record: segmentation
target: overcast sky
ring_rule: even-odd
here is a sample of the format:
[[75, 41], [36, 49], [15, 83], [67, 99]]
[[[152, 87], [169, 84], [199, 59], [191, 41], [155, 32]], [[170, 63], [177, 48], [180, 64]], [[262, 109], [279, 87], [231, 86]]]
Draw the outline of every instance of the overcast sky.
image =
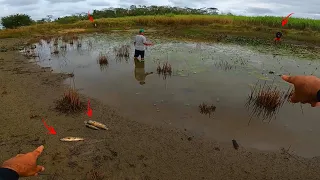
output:
[[46, 15], [52, 15], [56, 18], [61, 16], [70, 15], [75, 13], [88, 12], [88, 11], [92, 12], [93, 9], [99, 9], [99, 10], [110, 7], [128, 7], [132, 4], [139, 5], [166, 5], [184, 7], [200, 8], [205, 7], [215, 7], [224, 12], [230, 12], [234, 14], [245, 15], [268, 15], [285, 16], [293, 12], [294, 13], [292, 17], [303, 17], [320, 19], [320, 0], [160, 0], [162, 1], [156, 0], [0, 0], [0, 17], [1, 17], [17, 13], [22, 13], [30, 15], [33, 19], [37, 20], [46, 17]]

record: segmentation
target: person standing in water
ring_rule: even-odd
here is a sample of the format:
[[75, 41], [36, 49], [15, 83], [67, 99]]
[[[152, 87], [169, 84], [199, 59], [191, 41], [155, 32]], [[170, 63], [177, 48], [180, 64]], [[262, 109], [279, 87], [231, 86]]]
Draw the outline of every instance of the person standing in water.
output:
[[134, 44], [135, 48], [134, 58], [136, 59], [140, 56], [141, 57], [141, 61], [144, 61], [145, 50], [145, 46], [149, 46], [153, 44], [151, 43], [147, 43], [146, 38], [144, 35], [144, 29], [140, 29], [139, 34], [135, 36]]
[[145, 84], [145, 80], [147, 75], [153, 74], [153, 72], [145, 72], [145, 62], [143, 61], [139, 61], [139, 60], [135, 58], [134, 60], [135, 62], [135, 70], [134, 72], [136, 80], [138, 81], [140, 85], [144, 85]]

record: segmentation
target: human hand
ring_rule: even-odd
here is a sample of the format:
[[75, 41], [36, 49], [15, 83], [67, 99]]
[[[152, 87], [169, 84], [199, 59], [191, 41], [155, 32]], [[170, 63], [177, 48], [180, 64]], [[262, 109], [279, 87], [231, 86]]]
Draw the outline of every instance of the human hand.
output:
[[11, 169], [18, 173], [20, 177], [35, 176], [37, 176], [39, 172], [44, 171], [44, 167], [42, 166], [37, 165], [36, 162], [38, 157], [42, 152], [44, 148], [44, 146], [42, 145], [40, 146], [32, 152], [30, 152], [26, 154], [19, 154], [15, 157], [12, 158], [8, 160], [3, 163], [2, 167], [5, 168]]
[[317, 93], [320, 89], [320, 79], [315, 76], [290, 76], [284, 75], [283, 74], [282, 79], [294, 85], [294, 92], [291, 98], [291, 103], [296, 103], [300, 102], [304, 104], [307, 103], [311, 104], [312, 107], [320, 106], [320, 102], [318, 102], [317, 97]]

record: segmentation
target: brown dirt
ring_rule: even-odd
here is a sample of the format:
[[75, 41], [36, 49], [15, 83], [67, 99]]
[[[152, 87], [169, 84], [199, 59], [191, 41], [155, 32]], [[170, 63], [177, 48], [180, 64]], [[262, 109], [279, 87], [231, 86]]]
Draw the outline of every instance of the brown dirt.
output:
[[[187, 130], [182, 131], [168, 127], [155, 127], [123, 118], [117, 111], [100, 103], [96, 100], [90, 99], [93, 112], [93, 119], [106, 124], [110, 131], [96, 131], [85, 127], [83, 121], [88, 119], [85, 112], [77, 115], [67, 116], [54, 111], [54, 101], [62, 96], [67, 87], [61, 83], [67, 76], [60, 74], [55, 74], [47, 69], [42, 69], [26, 60], [16, 52], [10, 51], [0, 53], [0, 141], [1, 151], [0, 158], [1, 162], [19, 153], [29, 152], [44, 143], [45, 149], [39, 160], [39, 164], [44, 165], [46, 169], [44, 173], [50, 174], [37, 177], [31, 177], [26, 179], [86, 179], [92, 176], [102, 176], [106, 179], [219, 179], [300, 179], [305, 180], [320, 179], [320, 167], [319, 158], [307, 159], [278, 152], [263, 152], [242, 147], [239, 139], [240, 148], [236, 151], [232, 146], [232, 141], [228, 144], [220, 144], [204, 137], [192, 133]], [[58, 140], [66, 136], [76, 136], [85, 138], [84, 142], [62, 142]], [[49, 126], [53, 126], [57, 132], [57, 135], [48, 135], [42, 121], [43, 117]], [[14, 40], [0, 42], [0, 46], [12, 44]], [[86, 101], [86, 97], [82, 95], [82, 100]]]

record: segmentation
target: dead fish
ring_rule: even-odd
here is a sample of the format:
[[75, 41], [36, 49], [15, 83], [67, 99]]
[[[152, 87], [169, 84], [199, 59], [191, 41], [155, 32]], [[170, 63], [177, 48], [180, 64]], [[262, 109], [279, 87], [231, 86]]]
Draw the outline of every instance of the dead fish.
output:
[[99, 130], [100, 129], [94, 126], [89, 124], [85, 124], [86, 126], [87, 127], [95, 130]]
[[233, 146], [237, 151], [239, 147], [239, 146], [237, 142], [235, 141], [237, 140], [232, 140]]
[[103, 129], [108, 130], [108, 128], [106, 127], [107, 126], [99, 122], [90, 120], [86, 122], [88, 123], [87, 124], [97, 127]]
[[83, 141], [84, 139], [85, 138], [75, 137], [65, 137], [59, 140], [61, 141], [65, 141], [69, 142], [76, 141]]

